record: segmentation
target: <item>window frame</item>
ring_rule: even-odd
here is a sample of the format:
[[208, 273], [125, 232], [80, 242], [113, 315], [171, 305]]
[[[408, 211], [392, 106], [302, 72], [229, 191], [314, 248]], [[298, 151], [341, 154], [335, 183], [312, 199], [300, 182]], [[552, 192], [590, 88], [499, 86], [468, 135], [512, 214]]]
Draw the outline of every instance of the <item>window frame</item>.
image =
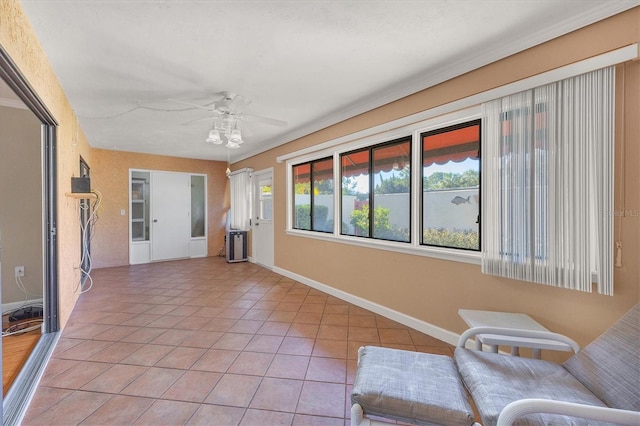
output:
[[[426, 131], [420, 133], [418, 142], [420, 149], [420, 206], [419, 210], [420, 214], [419, 242], [421, 246], [445, 248], [449, 249], [470, 251], [471, 252], [482, 253], [482, 219], [481, 215], [482, 211], [482, 193], [481, 189], [482, 175], [481, 159], [482, 147], [482, 117], [472, 119]], [[424, 194], [425, 190], [424, 185], [424, 138], [430, 136], [441, 134], [457, 130], [475, 126], [479, 126], [478, 130], [479, 134], [478, 139], [478, 179], [478, 195], [479, 199], [478, 204], [478, 213], [476, 222], [478, 226], [478, 239], [479, 245], [477, 249], [460, 247], [442, 246], [424, 243], [424, 215], [425, 211], [424, 198]]]
[[[373, 145], [370, 145], [349, 151], [342, 152], [337, 155], [338, 161], [340, 165], [339, 172], [340, 191], [339, 204], [340, 217], [342, 217], [344, 199], [342, 196], [342, 179], [344, 175], [343, 164], [342, 160], [343, 156], [360, 152], [368, 151], [368, 185], [369, 189], [368, 196], [369, 213], [368, 222], [368, 235], [354, 235], [344, 233], [341, 224], [338, 230], [339, 235], [360, 238], [365, 238], [384, 241], [390, 241], [405, 244], [411, 244], [413, 240], [413, 218], [414, 214], [413, 209], [413, 187], [413, 164], [414, 138], [412, 134], [409, 135]], [[375, 199], [375, 177], [374, 152], [379, 149], [407, 143], [409, 147], [408, 157], [410, 166], [409, 171], [409, 230], [408, 241], [386, 239], [374, 236], [376, 231], [374, 228], [376, 204]]]
[[[340, 154], [411, 136], [411, 167], [414, 171], [417, 164], [421, 167], [420, 134], [429, 131], [482, 118], [482, 109], [479, 104], [450, 113], [399, 126], [391, 122], [387, 123], [387, 128], [367, 137], [357, 138], [353, 137], [351, 141], [310, 152], [302, 152], [300, 156], [286, 158], [287, 203], [286, 234], [293, 237], [308, 238], [400, 253], [480, 265], [481, 261], [481, 252], [424, 245], [420, 245], [421, 215], [416, 209], [420, 205], [421, 173], [411, 173], [411, 238], [411, 243], [368, 238], [340, 234], [340, 223], [334, 220], [334, 233], [328, 233], [293, 228], [294, 218], [294, 200], [293, 167], [308, 162], [333, 157], [334, 181], [334, 197], [340, 197], [334, 204], [334, 218], [341, 217], [341, 177], [335, 178], [335, 173], [340, 170]], [[413, 188], [419, 188], [418, 192]]]
[[[273, 221], [273, 179], [269, 178], [269, 185], [263, 183], [267, 181], [266, 179], [262, 180], [258, 179], [257, 189], [259, 189], [259, 193], [257, 195], [257, 212], [255, 212], [257, 220], [266, 221]], [[269, 209], [270, 213], [270, 217], [265, 217], [265, 206], [267, 199], [271, 204]], [[264, 195], [264, 191], [261, 190], [266, 187], [270, 187], [270, 191], [268, 197]]]
[[[334, 221], [334, 230], [328, 231], [314, 229], [314, 207], [315, 201], [314, 184], [314, 164], [328, 161], [332, 162], [333, 189], [334, 188], [333, 194], [334, 200], [333, 204], [335, 218], [335, 206], [336, 202], [335, 198], [336, 194], [335, 189], [335, 163], [333, 155], [302, 162], [292, 165], [288, 168], [291, 172], [291, 179], [287, 179], [291, 186], [290, 192], [293, 202], [289, 204], [291, 207], [289, 210], [291, 215], [288, 228], [298, 231], [331, 234], [335, 232], [335, 219]], [[303, 166], [305, 165], [309, 165], [309, 183], [310, 187], [309, 194], [310, 199], [309, 203], [310, 207], [310, 217], [309, 219], [310, 229], [298, 228], [295, 227], [297, 214], [296, 210], [297, 206], [295, 202], [295, 184], [293, 180], [295, 176], [292, 170], [296, 167]]]

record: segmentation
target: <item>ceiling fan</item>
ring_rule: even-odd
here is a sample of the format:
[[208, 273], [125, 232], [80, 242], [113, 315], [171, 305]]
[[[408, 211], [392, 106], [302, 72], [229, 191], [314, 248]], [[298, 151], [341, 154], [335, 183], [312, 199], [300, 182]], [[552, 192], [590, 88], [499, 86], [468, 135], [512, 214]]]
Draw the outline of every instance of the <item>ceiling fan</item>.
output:
[[[287, 127], [288, 123], [284, 121], [271, 118], [244, 113], [242, 109], [251, 102], [240, 95], [230, 92], [221, 92], [216, 100], [204, 105], [173, 99], [168, 100], [202, 109], [214, 114], [214, 119], [212, 127], [206, 140], [206, 142], [219, 145], [223, 143], [223, 135], [227, 141], [226, 147], [232, 149], [236, 149], [244, 142], [242, 138], [241, 131], [238, 125], [238, 120], [258, 122], [274, 126], [283, 127]], [[211, 117], [204, 117], [189, 121], [182, 124], [187, 124], [206, 119]]]
[[[256, 115], [243, 113], [243, 108], [250, 104], [251, 101], [240, 95], [230, 92], [225, 91], [218, 94], [218, 98], [207, 104], [203, 105], [175, 99], [168, 100], [208, 111], [221, 117], [232, 117], [239, 120], [259, 122], [270, 125], [281, 127], [287, 127], [288, 123], [285, 121]], [[208, 116], [197, 120], [209, 118]], [[184, 123], [189, 124], [190, 122]]]

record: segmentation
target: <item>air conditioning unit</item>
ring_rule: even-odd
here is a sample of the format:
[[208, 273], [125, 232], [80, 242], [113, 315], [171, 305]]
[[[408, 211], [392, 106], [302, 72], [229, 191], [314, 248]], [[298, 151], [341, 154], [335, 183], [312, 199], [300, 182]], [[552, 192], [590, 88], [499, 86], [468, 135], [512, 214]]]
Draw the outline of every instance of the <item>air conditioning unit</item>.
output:
[[238, 262], [247, 261], [247, 231], [237, 230], [229, 230], [226, 235], [226, 258], [227, 262]]

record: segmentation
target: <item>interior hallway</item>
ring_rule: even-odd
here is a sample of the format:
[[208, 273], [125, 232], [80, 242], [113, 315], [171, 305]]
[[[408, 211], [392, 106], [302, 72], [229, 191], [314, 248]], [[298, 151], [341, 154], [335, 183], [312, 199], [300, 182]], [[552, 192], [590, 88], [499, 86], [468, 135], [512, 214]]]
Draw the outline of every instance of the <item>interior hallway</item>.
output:
[[369, 344], [452, 355], [452, 346], [380, 316], [250, 263], [227, 263], [223, 257], [205, 258], [94, 270], [94, 288], [81, 296], [65, 329], [27, 413], [23, 425], [127, 424], [290, 425], [349, 425], [349, 396], [355, 372], [357, 348]]

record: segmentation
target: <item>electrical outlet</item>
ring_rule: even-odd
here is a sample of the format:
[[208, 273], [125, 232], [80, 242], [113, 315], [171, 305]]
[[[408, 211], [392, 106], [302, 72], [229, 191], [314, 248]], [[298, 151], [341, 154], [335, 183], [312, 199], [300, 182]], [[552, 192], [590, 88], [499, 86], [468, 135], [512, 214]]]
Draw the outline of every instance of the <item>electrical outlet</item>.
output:
[[15, 269], [15, 276], [18, 277], [24, 277], [25, 273], [25, 271], [24, 266], [16, 266]]

